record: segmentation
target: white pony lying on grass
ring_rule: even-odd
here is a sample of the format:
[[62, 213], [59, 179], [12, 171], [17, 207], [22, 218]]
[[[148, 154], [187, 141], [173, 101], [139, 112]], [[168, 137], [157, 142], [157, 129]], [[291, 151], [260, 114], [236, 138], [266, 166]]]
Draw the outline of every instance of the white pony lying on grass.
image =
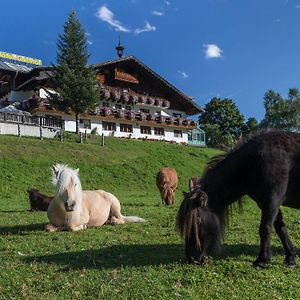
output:
[[69, 168], [67, 165], [57, 164], [52, 167], [52, 181], [56, 188], [54, 198], [48, 208], [47, 213], [50, 223], [46, 225], [46, 231], [52, 232], [65, 230], [72, 231], [76, 231], [90, 227], [96, 227], [101, 226], [104, 224], [122, 224], [126, 222], [144, 222], [145, 220], [139, 217], [133, 216], [123, 216], [121, 213], [121, 206], [119, 200], [111, 193], [100, 190], [89, 190], [83, 191], [79, 177], [79, 169], [75, 169]]

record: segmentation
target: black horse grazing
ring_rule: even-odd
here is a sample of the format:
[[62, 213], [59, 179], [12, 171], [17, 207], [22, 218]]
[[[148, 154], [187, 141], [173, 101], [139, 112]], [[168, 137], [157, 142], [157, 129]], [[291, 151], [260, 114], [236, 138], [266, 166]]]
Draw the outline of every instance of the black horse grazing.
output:
[[283, 245], [285, 252], [285, 263], [291, 267], [295, 266], [295, 250], [287, 231], [280, 208], [281, 205], [300, 209], [300, 134], [296, 133], [277, 131], [271, 131], [256, 135], [229, 153], [213, 159], [208, 165], [201, 179], [200, 185], [189, 193], [186, 193], [177, 216], [177, 226], [185, 241], [185, 254], [188, 261], [198, 264], [203, 264], [207, 256], [220, 246], [224, 232], [228, 207], [234, 202], [239, 200], [244, 195], [248, 195], [256, 202], [261, 210], [261, 220], [259, 229], [260, 241], [260, 252], [253, 264], [256, 267], [266, 267], [271, 257], [271, 247], [270, 242], [273, 225]]

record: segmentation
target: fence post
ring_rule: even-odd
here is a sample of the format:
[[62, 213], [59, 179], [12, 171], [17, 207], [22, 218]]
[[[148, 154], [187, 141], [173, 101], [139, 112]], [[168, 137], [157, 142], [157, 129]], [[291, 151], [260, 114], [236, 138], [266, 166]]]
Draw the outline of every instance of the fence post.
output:
[[21, 137], [21, 131], [20, 124], [17, 124], [18, 133], [18, 137]]
[[79, 134], [80, 139], [80, 143], [83, 143], [83, 135], [81, 131]]
[[40, 129], [40, 139], [43, 140], [43, 129], [41, 125], [39, 129]]
[[64, 141], [63, 140], [63, 132], [64, 132], [62, 128], [60, 131], [60, 142]]
[[87, 140], [87, 130], [85, 130], [85, 140]]
[[105, 145], [104, 134], [103, 132], [102, 134], [101, 143], [102, 147]]

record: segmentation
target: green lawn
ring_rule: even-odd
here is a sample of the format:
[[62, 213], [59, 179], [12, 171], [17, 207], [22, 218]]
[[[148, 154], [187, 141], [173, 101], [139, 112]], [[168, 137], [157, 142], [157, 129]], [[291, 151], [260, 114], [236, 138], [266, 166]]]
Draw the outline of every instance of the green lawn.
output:
[[[201, 149], [158, 142], [131, 141], [123, 139], [107, 138], [105, 147], [101, 147], [100, 138], [93, 137], [83, 144], [69, 141], [45, 140], [0, 136], [0, 299], [181, 299], [300, 299], [299, 268], [289, 269], [283, 265], [284, 252], [278, 239], [274, 234], [272, 242], [274, 255], [270, 267], [264, 270], [252, 269], [252, 263], [258, 252], [258, 229], [260, 213], [254, 202], [246, 198], [243, 212], [233, 211], [222, 252], [202, 267], [185, 264], [183, 252], [183, 243], [175, 229], [175, 220], [177, 211], [182, 198], [182, 192], [187, 190], [189, 176], [201, 175], [208, 159], [219, 152], [212, 149]], [[123, 215], [137, 215], [147, 219], [146, 223], [131, 223], [115, 226], [106, 226], [75, 232], [46, 233], [43, 229], [48, 220], [45, 212], [29, 212], [27, 188], [36, 188], [46, 194], [53, 195], [54, 189], [50, 182], [51, 164], [61, 162], [80, 169], [82, 184], [85, 189], [103, 189], [114, 193], [120, 199]], [[155, 177], [158, 169], [163, 166], [173, 167], [178, 171], [180, 183], [177, 193], [174, 207], [163, 207], [160, 203], [160, 197], [155, 185]], [[284, 215], [290, 231], [292, 240], [299, 245], [300, 237], [300, 211], [284, 209]]]

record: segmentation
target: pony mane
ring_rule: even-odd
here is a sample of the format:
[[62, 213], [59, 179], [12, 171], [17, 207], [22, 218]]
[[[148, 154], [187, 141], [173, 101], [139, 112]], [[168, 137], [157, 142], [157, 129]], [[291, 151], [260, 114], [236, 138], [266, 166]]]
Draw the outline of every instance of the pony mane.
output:
[[57, 164], [53, 166], [52, 171], [52, 182], [56, 187], [56, 196], [62, 195], [70, 181], [72, 182], [76, 189], [76, 191], [81, 191], [82, 189], [80, 180], [78, 172], [79, 172], [79, 169], [73, 169], [69, 167], [66, 165], [61, 164]]
[[[184, 193], [184, 198], [180, 206], [177, 216], [176, 221], [176, 225], [177, 229], [182, 237], [186, 239], [193, 237], [197, 248], [201, 249], [202, 245], [199, 236], [200, 230], [204, 234], [211, 233], [214, 237], [214, 243], [211, 244], [210, 249], [213, 252], [217, 252], [220, 248], [221, 242], [223, 239], [224, 232], [223, 228], [222, 223], [220, 223], [215, 214], [211, 213], [207, 205], [208, 198], [205, 192], [201, 191], [200, 187], [196, 189], [189, 193]], [[203, 227], [200, 229], [199, 224]]]

